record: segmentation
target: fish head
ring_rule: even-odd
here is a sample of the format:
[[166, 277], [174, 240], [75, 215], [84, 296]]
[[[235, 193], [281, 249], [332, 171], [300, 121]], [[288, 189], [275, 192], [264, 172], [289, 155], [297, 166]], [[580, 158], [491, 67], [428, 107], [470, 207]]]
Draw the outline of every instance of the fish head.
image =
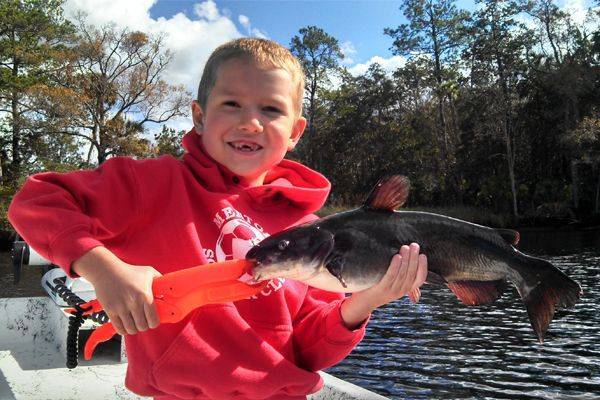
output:
[[254, 261], [256, 265], [251, 269], [251, 274], [256, 282], [276, 278], [287, 278], [304, 281], [320, 273], [323, 269], [325, 263], [334, 248], [334, 235], [316, 225], [303, 225], [288, 229], [268, 237], [249, 250], [245, 258]]

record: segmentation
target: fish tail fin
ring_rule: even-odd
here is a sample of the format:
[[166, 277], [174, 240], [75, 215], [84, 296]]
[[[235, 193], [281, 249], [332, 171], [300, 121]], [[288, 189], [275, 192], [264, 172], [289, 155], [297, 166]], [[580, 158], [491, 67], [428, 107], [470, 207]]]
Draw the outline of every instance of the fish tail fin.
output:
[[546, 260], [528, 256], [525, 256], [525, 268], [522, 272], [522, 281], [517, 286], [519, 292], [525, 304], [532, 326], [541, 344], [543, 341], [543, 337], [554, 315], [557, 306], [563, 308], [573, 307], [582, 294], [581, 287], [573, 280]]

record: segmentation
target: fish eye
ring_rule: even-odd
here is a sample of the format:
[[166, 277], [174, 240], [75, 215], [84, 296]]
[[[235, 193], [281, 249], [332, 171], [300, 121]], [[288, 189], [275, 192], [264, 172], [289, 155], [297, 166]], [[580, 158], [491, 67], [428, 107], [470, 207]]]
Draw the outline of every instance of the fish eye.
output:
[[290, 242], [289, 241], [284, 239], [285, 240], [281, 240], [278, 244], [278, 249], [281, 250], [285, 250], [288, 246]]

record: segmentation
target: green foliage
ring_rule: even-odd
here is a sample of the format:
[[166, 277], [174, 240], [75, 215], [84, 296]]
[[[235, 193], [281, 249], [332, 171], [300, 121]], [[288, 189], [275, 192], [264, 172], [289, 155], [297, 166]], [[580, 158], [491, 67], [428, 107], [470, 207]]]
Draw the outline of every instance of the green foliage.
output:
[[40, 116], [31, 95], [35, 88], [52, 86], [53, 75], [64, 66], [69, 43], [73, 32], [73, 26], [62, 17], [62, 0], [0, 0], [0, 109], [4, 115], [3, 128], [0, 132], [0, 152], [2, 176], [10, 182], [18, 180], [22, 173], [26, 171], [30, 161], [36, 159], [36, 148], [29, 143], [38, 141], [43, 134], [40, 127]]
[[384, 29], [384, 33], [394, 39], [392, 50], [395, 54], [409, 56], [420, 64], [423, 71], [427, 73], [426, 87], [429, 91], [426, 96], [435, 98], [435, 112], [432, 116], [434, 125], [434, 135], [432, 139], [439, 153], [432, 165], [434, 170], [429, 182], [440, 188], [445, 198], [451, 201], [460, 201], [461, 194], [458, 190], [460, 174], [457, 168], [456, 152], [459, 144], [459, 135], [455, 110], [455, 100], [461, 78], [458, 69], [459, 50], [465, 46], [467, 35], [466, 25], [469, 14], [456, 8], [453, 0], [407, 0], [402, 3], [401, 9], [408, 22], [397, 27]]
[[394, 38], [393, 49], [396, 54], [407, 55], [421, 55], [426, 54], [438, 59], [442, 62], [452, 60], [456, 54], [453, 50], [463, 44], [466, 32], [463, 28], [469, 13], [457, 9], [453, 0], [405, 0], [401, 7], [409, 24], [400, 24], [396, 29], [386, 28], [383, 33]]
[[[597, 106], [600, 102], [598, 42], [598, 23], [591, 16], [583, 27], [576, 24], [551, 1], [483, 1], [470, 17], [456, 9], [451, 1], [415, 1], [404, 2], [402, 8], [409, 23], [384, 32], [395, 39], [393, 51], [410, 57], [405, 64], [391, 75], [375, 65], [358, 77], [343, 72], [338, 87], [320, 92], [319, 100], [326, 111], [320, 119], [321, 136], [308, 145], [324, 156], [319, 168], [332, 181], [333, 189], [328, 208], [335, 211], [359, 204], [379, 176], [392, 173], [403, 173], [411, 178], [410, 204], [431, 207], [450, 206], [449, 212], [464, 207], [507, 217], [486, 224], [498, 226], [525, 221], [540, 223], [544, 217], [570, 222], [574, 217], [591, 214], [600, 207], [600, 162]], [[530, 14], [538, 27], [525, 27], [519, 21], [524, 12]], [[472, 217], [465, 211], [460, 218], [485, 222], [484, 216]]]
[[7, 214], [9, 205], [16, 190], [14, 186], [10, 186], [0, 185], [0, 232], [8, 232], [13, 230], [8, 220]]
[[[330, 179], [334, 187], [324, 214], [360, 205], [374, 184], [383, 175], [399, 173], [411, 178], [411, 191], [407, 206], [436, 212], [487, 225], [505, 227], [521, 223], [540, 224], [549, 219], [565, 224], [600, 214], [600, 45], [599, 12], [590, 10], [585, 24], [576, 24], [569, 15], [558, 8], [556, 0], [481, 0], [472, 14], [459, 10], [453, 0], [406, 0], [401, 7], [407, 22], [383, 31], [393, 39], [392, 52], [406, 56], [406, 63], [391, 73], [375, 63], [363, 74], [353, 75], [339, 65], [343, 57], [338, 40], [317, 26], [307, 26], [291, 39], [290, 49], [300, 60], [307, 75], [304, 114], [310, 123], [293, 157], [317, 169]], [[183, 112], [191, 96], [159, 78], [171, 57], [160, 38], [109, 26], [71, 25], [61, 17], [61, 0], [0, 0], [0, 108], [5, 112], [0, 124], [0, 160], [5, 184], [0, 188], [0, 219], [8, 227], [3, 217], [13, 192], [27, 174], [45, 170], [65, 171], [93, 166], [114, 155], [150, 157], [166, 154], [182, 157], [180, 141], [185, 132], [165, 127], [150, 141], [145, 130], [148, 121], [162, 123]], [[527, 26], [521, 23], [524, 14], [531, 18]]]
[[308, 26], [300, 29], [299, 36], [294, 36], [291, 41], [290, 50], [299, 60], [302, 65], [306, 78], [306, 86], [304, 104], [304, 114], [308, 120], [307, 133], [297, 151], [297, 156], [303, 161], [319, 169], [322, 164], [323, 155], [318, 149], [323, 133], [320, 126], [325, 112], [325, 105], [321, 98], [326, 86], [330, 84], [330, 75], [339, 70], [339, 61], [344, 58], [337, 40], [320, 28], [313, 26]]
[[192, 97], [183, 87], [173, 85], [163, 80], [161, 76], [171, 59], [171, 54], [164, 46], [162, 36], [154, 37], [142, 32], [119, 29], [114, 25], [94, 26], [87, 23], [84, 16], [80, 16], [77, 25], [77, 36], [68, 68], [64, 69], [60, 77], [64, 87], [59, 91], [47, 91], [40, 96], [40, 105], [47, 105], [44, 110], [56, 124], [62, 127], [61, 131], [72, 136], [88, 148], [86, 162], [91, 163], [93, 156], [98, 164], [115, 155], [127, 155], [144, 156], [152, 154], [152, 146], [149, 140], [143, 137], [144, 125], [150, 122], [163, 123], [174, 117], [184, 115]]
[[178, 132], [174, 129], [163, 125], [161, 132], [155, 135], [155, 143], [154, 152], [156, 156], [165, 155], [170, 155], [177, 158], [183, 157], [183, 148], [181, 145], [182, 139], [186, 132], [184, 129]]
[[294, 36], [291, 41], [290, 50], [300, 61], [309, 81], [316, 80], [318, 84], [328, 80], [328, 72], [338, 67], [338, 61], [344, 57], [339, 46], [338, 40], [328, 34], [322, 29], [315, 26], [307, 26], [299, 30], [300, 36]]

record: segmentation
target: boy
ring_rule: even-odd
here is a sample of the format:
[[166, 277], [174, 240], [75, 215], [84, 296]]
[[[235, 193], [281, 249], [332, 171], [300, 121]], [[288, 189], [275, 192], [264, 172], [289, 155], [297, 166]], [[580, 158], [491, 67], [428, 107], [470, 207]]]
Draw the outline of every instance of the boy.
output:
[[317, 218], [312, 214], [323, 205], [331, 184], [319, 174], [297, 163], [282, 159], [287, 151], [294, 149], [307, 123], [301, 116], [303, 77], [301, 66], [288, 50], [273, 42], [259, 39], [239, 39], [219, 47], [209, 58], [199, 86], [198, 99], [192, 105], [194, 128], [184, 138], [185, 154], [182, 161], [169, 157], [137, 161], [123, 156], [111, 159], [95, 170], [63, 174], [47, 173], [32, 176], [10, 204], [9, 219], [20, 233], [39, 252], [71, 274], [85, 276], [94, 286], [98, 297], [119, 333], [125, 335], [128, 353], [127, 387], [138, 394], [163, 399], [303, 399], [323, 384], [316, 371], [338, 363], [363, 337], [367, 319], [374, 308], [412, 292], [416, 295], [426, 276], [426, 260], [415, 244], [403, 247], [380, 284], [350, 297], [310, 288], [301, 282], [274, 280], [255, 298], [232, 303], [200, 307], [179, 323], [159, 325], [152, 302], [151, 283], [155, 276], [183, 268], [234, 258], [243, 258], [249, 248], [270, 233]]

